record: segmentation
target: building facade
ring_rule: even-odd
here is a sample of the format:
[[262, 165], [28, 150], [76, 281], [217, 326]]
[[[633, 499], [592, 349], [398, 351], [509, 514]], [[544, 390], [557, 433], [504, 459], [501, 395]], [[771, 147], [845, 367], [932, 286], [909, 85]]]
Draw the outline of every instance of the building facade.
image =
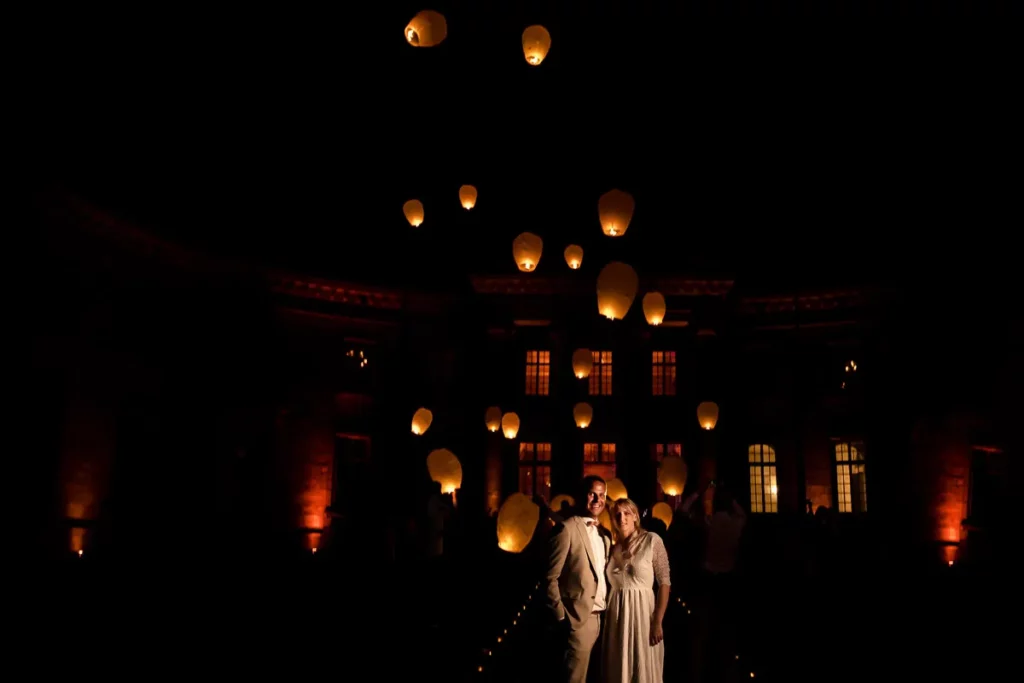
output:
[[[399, 525], [427, 485], [426, 455], [444, 447], [458, 455], [464, 472], [456, 503], [471, 514], [492, 515], [513, 491], [551, 501], [591, 472], [620, 480], [641, 507], [680, 500], [661, 491], [656, 472], [664, 455], [680, 455], [688, 466], [687, 493], [711, 478], [728, 487], [764, 532], [801, 523], [820, 508], [856, 538], [878, 538], [950, 561], [964, 557], [969, 535], [986, 539], [1008, 512], [1009, 484], [1019, 469], [1001, 406], [952, 401], [926, 381], [932, 359], [902, 317], [906, 295], [867, 286], [782, 292], [739, 285], [731, 279], [694, 279], [672, 274], [641, 281], [639, 296], [624, 321], [596, 317], [594, 283], [573, 270], [561, 276], [482, 274], [468, 277], [463, 287], [439, 289], [362, 283], [237, 267], [170, 245], [84, 206], [56, 210], [45, 223], [62, 240], [44, 252], [66, 264], [55, 287], [82, 292], [78, 300], [60, 304], [65, 319], [78, 321], [59, 332], [43, 321], [37, 331], [38, 399], [52, 406], [36, 425], [54, 439], [40, 441], [39, 479], [59, 482], [38, 542], [59, 555], [104, 547], [163, 548], [176, 544], [216, 547], [273, 543], [309, 551], [361, 528], [369, 511], [386, 526]], [[521, 425], [513, 440], [485, 428], [485, 411], [492, 406], [518, 414]], [[656, 326], [646, 323], [639, 299], [646, 291], [661, 291], [668, 302], [665, 320]], [[575, 377], [571, 358], [578, 349], [590, 350], [593, 368], [585, 380]], [[420, 406], [432, 410], [433, 423], [423, 435], [412, 435], [409, 421]], [[698, 426], [697, 405], [714, 401], [720, 412], [712, 430]], [[574, 405], [588, 403], [593, 415], [585, 430], [575, 424]]]

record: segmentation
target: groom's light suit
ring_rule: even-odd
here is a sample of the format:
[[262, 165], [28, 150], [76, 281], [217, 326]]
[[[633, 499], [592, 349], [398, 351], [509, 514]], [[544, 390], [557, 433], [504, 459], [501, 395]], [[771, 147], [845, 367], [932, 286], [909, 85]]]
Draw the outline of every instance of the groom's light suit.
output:
[[607, 597], [606, 567], [611, 545], [611, 534], [598, 524], [592, 530], [587, 527], [588, 517], [571, 517], [554, 529], [550, 541], [547, 577], [547, 603], [557, 620], [568, 620], [568, 640], [565, 658], [567, 680], [571, 683], [583, 683], [586, 679], [591, 652], [600, 632], [600, 611], [604, 609]]

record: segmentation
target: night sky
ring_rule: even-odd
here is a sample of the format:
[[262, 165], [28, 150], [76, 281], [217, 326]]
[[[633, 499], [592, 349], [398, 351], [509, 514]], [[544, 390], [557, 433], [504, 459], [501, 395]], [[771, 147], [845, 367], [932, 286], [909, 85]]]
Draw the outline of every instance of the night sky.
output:
[[[755, 20], [754, 3], [719, 5], [748, 19], [707, 19], [698, 3], [655, 13], [652, 3], [616, 3], [597, 11], [588, 3], [561, 3], [558, 13], [538, 1], [494, 11], [488, 3], [434, 3], [448, 18], [448, 39], [436, 48], [413, 48], [403, 41], [402, 27], [423, 6], [395, 2], [376, 14], [246, 14], [69, 17], [41, 33], [35, 64], [32, 176], [40, 189], [79, 196], [162, 237], [215, 255], [308, 274], [429, 286], [477, 271], [515, 273], [510, 241], [526, 229], [546, 239], [538, 274], [563, 273], [562, 249], [571, 242], [585, 246], [585, 271], [615, 256], [644, 271], [734, 278], [747, 289], [941, 279], [951, 267], [991, 277], [1005, 229], [1021, 211], [1009, 202], [1009, 167], [1015, 164], [1008, 50], [997, 36], [908, 35], [866, 30], [867, 21], [813, 28], [773, 18]], [[601, 235], [595, 206], [601, 193], [614, 187], [633, 192], [638, 206], [628, 234], [613, 244]], [[554, 37], [551, 52], [540, 67], [526, 65], [519, 40], [523, 27], [543, 23]], [[426, 223], [413, 231], [401, 215], [402, 202], [417, 197], [426, 204]], [[478, 186], [478, 207], [467, 214], [457, 203], [457, 190], [464, 182]]]

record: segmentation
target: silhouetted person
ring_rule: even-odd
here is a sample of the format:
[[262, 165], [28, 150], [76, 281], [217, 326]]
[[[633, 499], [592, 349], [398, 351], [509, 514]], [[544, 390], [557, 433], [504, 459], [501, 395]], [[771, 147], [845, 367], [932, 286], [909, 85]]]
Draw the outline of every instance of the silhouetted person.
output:
[[583, 480], [579, 507], [577, 513], [556, 526], [549, 541], [548, 554], [546, 603], [557, 625], [558, 644], [563, 648], [563, 668], [558, 679], [570, 683], [585, 683], [601, 628], [601, 619], [606, 607], [608, 587], [605, 571], [611, 545], [611, 534], [599, 524], [599, 518], [606, 505], [606, 483], [601, 477], [592, 474]]
[[699, 624], [693, 655], [694, 679], [700, 681], [703, 675], [703, 666], [709, 662], [716, 676], [725, 681], [737, 681], [736, 660], [736, 624], [735, 607], [738, 601], [739, 587], [734, 576], [740, 540], [746, 521], [746, 514], [736, 501], [726, 490], [716, 487], [713, 480], [702, 490], [691, 495], [683, 505], [686, 511], [709, 489], [713, 489], [713, 513], [705, 518], [707, 533], [704, 548], [697, 613]]

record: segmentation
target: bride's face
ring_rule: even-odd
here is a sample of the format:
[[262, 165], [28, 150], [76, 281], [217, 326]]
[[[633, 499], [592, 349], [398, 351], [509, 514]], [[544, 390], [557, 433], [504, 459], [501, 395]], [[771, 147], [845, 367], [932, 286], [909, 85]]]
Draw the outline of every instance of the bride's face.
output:
[[616, 523], [624, 536], [628, 536], [632, 534], [635, 529], [636, 519], [631, 510], [625, 506], [621, 506], [616, 509], [615, 514]]

